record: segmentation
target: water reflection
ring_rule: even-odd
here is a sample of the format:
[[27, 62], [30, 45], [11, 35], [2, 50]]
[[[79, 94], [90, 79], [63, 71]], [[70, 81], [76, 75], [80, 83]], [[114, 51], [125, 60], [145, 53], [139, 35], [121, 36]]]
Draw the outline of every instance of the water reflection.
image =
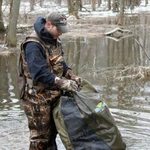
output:
[[12, 53], [9, 55], [0, 55], [0, 86], [0, 98], [1, 102], [0, 109], [3, 110], [11, 110], [9, 109], [16, 110], [20, 110], [20, 106], [18, 98], [17, 87], [17, 54]]
[[[150, 83], [148, 82], [142, 87], [137, 85], [136, 83], [131, 84], [127, 82], [115, 82], [111, 79], [105, 79], [99, 74], [99, 70], [107, 69], [121, 64], [126, 66], [131, 64], [138, 65], [148, 66], [149, 62], [141, 46], [137, 43], [133, 37], [123, 39], [118, 42], [104, 37], [94, 38], [86, 38], [88, 37], [80, 38], [73, 38], [70, 37], [66, 38], [62, 38], [62, 41], [65, 53], [65, 57], [68, 64], [72, 67], [74, 72], [79, 75], [88, 80], [97, 88], [101, 95], [101, 97], [107, 104], [110, 108], [115, 118], [123, 136], [127, 144], [129, 150], [146, 150], [149, 148], [150, 138], [150, 128], [149, 124], [150, 120], [149, 116], [150, 114], [150, 100], [149, 96], [150, 88]], [[17, 85], [17, 63], [18, 57], [17, 53], [13, 53], [9, 55], [0, 55], [0, 123], [0, 132], [1, 136], [0, 139], [4, 144], [0, 144], [0, 149], [4, 150], [11, 149], [18, 149], [16, 150], [28, 149], [28, 137], [29, 135], [27, 127], [27, 121], [21, 106], [21, 101], [18, 100]], [[150, 39], [150, 35], [147, 34], [144, 43], [144, 48], [148, 50], [150, 46], [148, 39]], [[58, 142], [60, 150], [64, 149], [58, 137]], [[143, 42], [143, 37], [136, 37], [138, 40]], [[150, 51], [146, 52], [150, 55]]]
[[[128, 149], [135, 150], [141, 149], [144, 150], [149, 149], [150, 145], [149, 144], [150, 140], [149, 136], [150, 126], [149, 128], [150, 117], [149, 119], [150, 110], [149, 87], [149, 81], [143, 86], [138, 85], [135, 80], [131, 83], [126, 81], [117, 83], [110, 79], [105, 80], [98, 72], [105, 68], [110, 68], [119, 65], [136, 65], [149, 66], [149, 59], [145, 55], [144, 51], [149, 49], [150, 43], [144, 39], [144, 47], [140, 45], [137, 41], [143, 42], [142, 37], [136, 37], [135, 36], [136, 40], [132, 37], [127, 38], [123, 39], [118, 42], [112, 41], [114, 40], [104, 38], [103, 36], [99, 38], [78, 38], [74, 40], [67, 40], [69, 41], [65, 47], [68, 47], [66, 58], [69, 56], [68, 61], [72, 66], [76, 74], [78, 74], [90, 81], [94, 84], [101, 94], [101, 98], [107, 103], [111, 110], [123, 135], [123, 136], [127, 143]], [[150, 39], [150, 35], [145, 35], [146, 39]], [[145, 52], [150, 56], [150, 50]], [[76, 62], [73, 64], [71, 63]]]

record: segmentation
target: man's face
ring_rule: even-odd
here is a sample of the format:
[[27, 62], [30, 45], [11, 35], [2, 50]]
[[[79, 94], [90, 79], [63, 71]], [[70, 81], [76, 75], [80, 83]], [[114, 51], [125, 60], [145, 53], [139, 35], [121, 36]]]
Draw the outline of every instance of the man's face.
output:
[[50, 23], [51, 24], [46, 24], [46, 27], [48, 31], [52, 36], [53, 34], [53, 38], [56, 39], [61, 35], [62, 35], [62, 32], [59, 31], [56, 26], [55, 26]]

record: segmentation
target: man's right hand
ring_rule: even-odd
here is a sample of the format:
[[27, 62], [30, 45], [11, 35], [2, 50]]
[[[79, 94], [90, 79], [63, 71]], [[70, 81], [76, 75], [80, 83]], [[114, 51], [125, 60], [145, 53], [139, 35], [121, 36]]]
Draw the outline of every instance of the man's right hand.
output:
[[75, 81], [71, 80], [65, 80], [58, 77], [55, 77], [55, 85], [59, 88], [65, 90], [76, 92], [78, 88], [78, 86]]

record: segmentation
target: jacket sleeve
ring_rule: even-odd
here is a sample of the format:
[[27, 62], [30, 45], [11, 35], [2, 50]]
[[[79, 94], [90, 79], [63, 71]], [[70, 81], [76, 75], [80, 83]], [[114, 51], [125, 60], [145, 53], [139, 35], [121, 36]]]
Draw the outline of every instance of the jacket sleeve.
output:
[[52, 86], [54, 84], [55, 76], [54, 74], [50, 72], [50, 71], [47, 67], [46, 56], [41, 45], [37, 43], [32, 41], [32, 42], [27, 43], [24, 48], [25, 52], [25, 59], [27, 63], [29, 70], [31, 76], [33, 81], [39, 81], [45, 84], [49, 84], [47, 85]]

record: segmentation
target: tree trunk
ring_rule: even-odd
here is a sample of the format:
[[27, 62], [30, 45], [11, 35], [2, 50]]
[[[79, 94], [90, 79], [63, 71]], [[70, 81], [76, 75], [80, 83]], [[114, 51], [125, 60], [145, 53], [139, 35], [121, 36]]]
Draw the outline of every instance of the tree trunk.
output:
[[2, 0], [0, 0], [0, 33], [5, 32], [5, 29], [2, 15]]
[[116, 0], [113, 0], [113, 2], [112, 7], [113, 7], [112, 11], [115, 12], [116, 12], [116, 4], [115, 6]]
[[113, 0], [113, 5], [112, 3], [113, 8], [113, 12], [119, 12], [119, 4], [118, 0]]
[[79, 3], [80, 11], [82, 11], [82, 7], [83, 5], [82, 0], [79, 0]]
[[44, 0], [40, 0], [40, 7], [43, 7]]
[[108, 10], [111, 10], [111, 0], [108, 0]]
[[80, 0], [76, 0], [74, 6], [74, 14], [77, 19], [79, 19], [78, 12], [78, 11], [80, 7]]
[[145, 0], [145, 8], [147, 6], [148, 2], [148, 0]]
[[67, 0], [68, 4], [68, 13], [73, 15], [78, 19], [79, 19], [78, 12], [79, 7], [80, 9], [80, 0]]
[[92, 0], [92, 11], [95, 11], [96, 9], [96, 0]]
[[17, 28], [17, 23], [19, 12], [20, 4], [20, 0], [12, 0], [11, 9], [9, 21], [8, 33], [7, 38], [7, 46], [10, 47], [16, 47], [17, 43], [17, 34], [16, 36]]
[[117, 24], [121, 25], [124, 25], [124, 0], [120, 0], [120, 12], [119, 23]]
[[57, 0], [56, 2], [60, 7], [61, 5], [62, 0]]
[[103, 0], [98, 0], [98, 6], [99, 8], [102, 2], [101, 1]]
[[73, 0], [67, 0], [68, 6], [68, 13], [71, 14], [72, 14], [74, 10], [73, 11], [73, 7], [72, 4]]
[[30, 0], [30, 11], [33, 11], [34, 10], [35, 0]]

